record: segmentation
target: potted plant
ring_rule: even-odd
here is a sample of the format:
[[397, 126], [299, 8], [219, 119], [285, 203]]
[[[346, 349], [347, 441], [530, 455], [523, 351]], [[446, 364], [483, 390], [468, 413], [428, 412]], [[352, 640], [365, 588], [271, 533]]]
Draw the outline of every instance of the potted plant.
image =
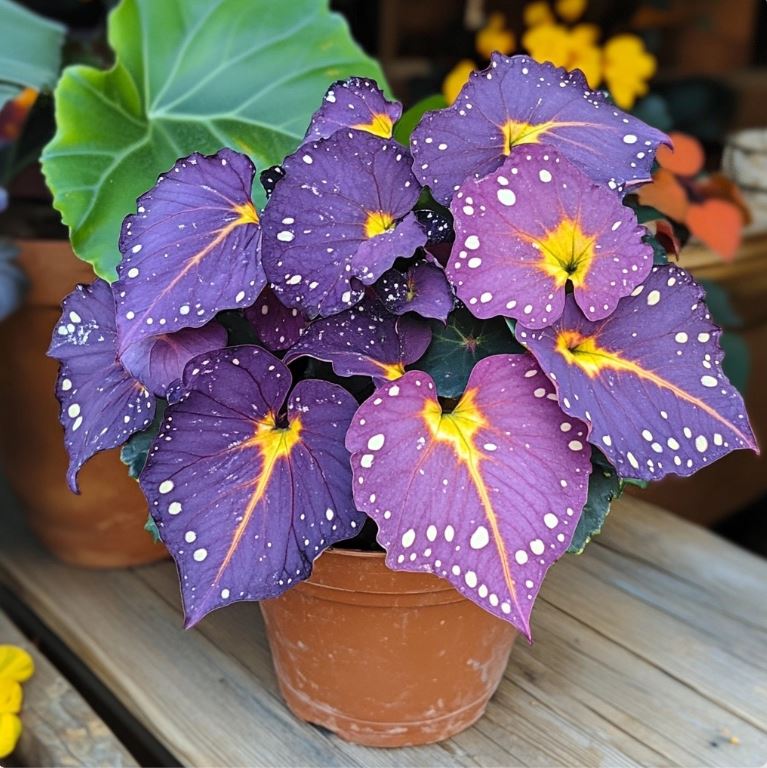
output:
[[94, 452], [125, 442], [140, 467], [140, 448], [151, 443], [139, 480], [157, 531], [177, 563], [187, 627], [236, 600], [261, 600], [282, 692], [295, 713], [361, 743], [390, 746], [443, 739], [478, 719], [502, 675], [515, 633], [531, 638], [530, 612], [548, 568], [567, 551], [580, 551], [602, 525], [610, 503], [626, 481], [650, 481], [671, 473], [686, 476], [735, 449], [756, 447], [740, 396], [722, 373], [718, 335], [700, 289], [686, 272], [670, 264], [622, 196], [649, 179], [655, 153], [666, 137], [590, 90], [580, 72], [495, 54], [488, 69], [474, 74], [453, 106], [423, 115], [406, 148], [390, 137], [402, 110], [368, 78], [350, 78], [330, 86], [299, 148], [261, 176], [271, 197], [259, 214], [250, 194], [256, 170], [249, 158], [231, 149], [181, 158], [143, 195], [122, 226], [117, 281], [81, 286], [65, 300], [49, 353], [62, 362], [57, 388], [75, 488], [78, 470]]
[[[109, 17], [108, 36], [114, 50], [114, 64], [107, 72], [91, 65], [98, 57], [81, 42], [73, 57], [73, 35], [68, 35], [68, 59], [90, 62], [60, 69], [60, 51], [65, 29], [6, 0], [0, 0], [0, 26], [8, 35], [8, 61], [29, 60], [18, 72], [0, 73], [0, 80], [47, 90], [55, 86], [55, 123], [43, 107], [33, 116], [13, 148], [15, 159], [36, 164], [44, 141], [52, 137], [42, 154], [43, 168], [54, 202], [71, 234], [71, 245], [59, 223], [44, 232], [37, 219], [30, 228], [18, 205], [7, 216], [30, 287], [23, 308], [0, 327], [7, 364], [0, 373], [0, 432], [4, 469], [39, 538], [57, 557], [80, 565], [106, 567], [133, 565], [167, 556], [144, 532], [145, 506], [137, 484], [127, 476], [116, 449], [98, 456], [82, 475], [81, 496], [68, 494], [64, 478], [68, 460], [60, 442], [49, 438], [59, 408], [51, 392], [56, 376], [56, 364], [44, 355], [62, 298], [78, 283], [91, 281], [94, 272], [113, 279], [120, 225], [141, 192], [176, 158], [197, 149], [210, 152], [226, 142], [243, 150], [246, 140], [258, 144], [254, 156], [260, 163], [274, 163], [299, 143], [301, 130], [329, 78], [359, 72], [380, 78], [380, 70], [353, 42], [342, 19], [315, 1], [295, 3], [278, 14], [272, 3], [235, 0], [194, 3], [178, 0], [160, 3], [128, 0], [119, 4]], [[291, 84], [291, 100], [271, 93], [270, 82], [279, 75]], [[262, 74], [263, 80], [233, 76], [239, 65]], [[322, 55], [311, 61], [303, 49], [304, 41], [322, 48]], [[196, 90], [187, 87], [192, 65], [209, 76], [206, 82], [195, 72]], [[39, 204], [48, 219], [56, 217], [49, 196]], [[15, 175], [21, 163], [7, 163], [8, 179]], [[34, 152], [20, 151], [42, 136]], [[222, 40], [232, 45], [222, 55]], [[90, 36], [102, 39], [99, 26]], [[151, 72], [142, 64], [151, 57]]]

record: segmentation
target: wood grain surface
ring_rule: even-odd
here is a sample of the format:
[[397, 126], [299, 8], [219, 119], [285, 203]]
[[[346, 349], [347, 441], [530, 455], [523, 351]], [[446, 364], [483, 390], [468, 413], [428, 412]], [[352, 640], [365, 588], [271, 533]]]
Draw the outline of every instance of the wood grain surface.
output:
[[295, 720], [280, 700], [257, 604], [238, 604], [209, 616], [194, 631], [183, 632], [176, 574], [169, 562], [127, 571], [91, 572], [60, 565], [43, 552], [12, 513], [0, 518], [0, 578], [90, 667], [123, 706], [185, 766], [371, 766], [763, 766], [767, 761], [767, 563], [705, 531], [638, 500], [628, 498], [614, 506], [605, 531], [580, 557], [567, 556], [552, 571], [533, 614], [534, 645], [516, 644], [505, 679], [481, 721], [449, 742], [427, 747], [378, 751], [349, 744], [322, 730]]

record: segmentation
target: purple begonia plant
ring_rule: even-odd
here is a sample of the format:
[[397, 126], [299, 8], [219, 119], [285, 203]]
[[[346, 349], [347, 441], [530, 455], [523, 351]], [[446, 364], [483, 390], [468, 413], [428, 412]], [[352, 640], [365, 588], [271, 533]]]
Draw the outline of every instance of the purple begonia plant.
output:
[[582, 75], [520, 57], [493, 56], [489, 68], [473, 75], [452, 107], [424, 115], [406, 149], [391, 137], [402, 110], [371, 81], [355, 78], [330, 86], [297, 151], [262, 176], [270, 198], [260, 214], [250, 198], [256, 170], [248, 158], [230, 149], [181, 159], [142, 197], [122, 228], [119, 280], [78, 287], [65, 301], [49, 353], [62, 363], [57, 389], [70, 459], [69, 484], [77, 491], [77, 471], [93, 453], [135, 440], [151, 446], [139, 459], [140, 480], [157, 531], [178, 565], [187, 625], [229, 602], [274, 597], [310, 575], [313, 561], [327, 546], [356, 536], [371, 519], [390, 569], [434, 572], [470, 599], [530, 637], [530, 612], [548, 568], [567, 550], [578, 551], [597, 530], [624, 480], [654, 480], [669, 474], [688, 475], [736, 448], [756, 448], [741, 397], [722, 373], [722, 351], [701, 290], [686, 272], [667, 263], [623, 196], [647, 180], [663, 134], [615, 108], [603, 94], [590, 91]]

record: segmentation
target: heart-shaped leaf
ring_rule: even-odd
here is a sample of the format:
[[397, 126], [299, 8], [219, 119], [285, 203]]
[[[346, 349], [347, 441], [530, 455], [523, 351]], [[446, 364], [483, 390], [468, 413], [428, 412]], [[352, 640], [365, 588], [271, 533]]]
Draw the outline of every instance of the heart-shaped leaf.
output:
[[80, 285], [62, 301], [62, 316], [54, 329], [48, 355], [61, 362], [55, 391], [60, 404], [60, 420], [65, 432], [65, 444], [70, 460], [67, 476], [68, 483], [73, 492], [78, 492], [77, 475], [83, 464], [96, 453], [123, 444], [133, 433], [143, 430], [151, 424], [155, 410], [155, 399], [146, 388], [127, 371], [117, 358], [117, 333], [115, 323], [115, 304], [110, 286], [101, 279], [88, 286]]
[[579, 169], [550, 147], [532, 146], [513, 152], [496, 171], [479, 180], [468, 178], [454, 196], [451, 207], [455, 223], [456, 238], [446, 273], [460, 298], [473, 314], [484, 319], [500, 315], [512, 317], [532, 328], [545, 327], [562, 314], [567, 286], [572, 284], [574, 299], [591, 320], [601, 319], [612, 313], [620, 298], [629, 294], [648, 274], [652, 265], [652, 249], [641, 241], [646, 229], [638, 226], [634, 212], [606, 187], [595, 184]]
[[106, 278], [112, 279], [118, 258], [116, 247], [121, 221], [133, 208], [134, 202], [175, 161], [196, 151], [209, 154], [226, 146], [248, 154], [260, 169], [276, 164], [300, 143], [311, 115], [330, 82], [349, 75], [367, 76], [385, 82], [379, 67], [355, 45], [342, 18], [329, 12], [326, 1], [313, 0], [161, 0], [124, 0], [109, 17], [109, 40], [117, 58], [113, 68], [105, 72], [83, 65], [66, 69], [56, 90], [57, 133], [43, 154], [44, 171], [57, 208], [70, 229], [75, 252]]
[[569, 295], [562, 317], [551, 327], [536, 332], [517, 325], [516, 336], [535, 355], [544, 371], [555, 383], [563, 411], [589, 424], [589, 441], [598, 446], [622, 476], [654, 481], [670, 473], [687, 476], [735, 449], [757, 448], [741, 396], [722, 372], [722, 352], [718, 344], [719, 330], [712, 322], [700, 288], [686, 272], [674, 266], [656, 266], [645, 283], [621, 301], [613, 315], [599, 322], [588, 321]]
[[[179, 567], [187, 626], [191, 626], [211, 610], [239, 600], [260, 600], [278, 595], [311, 573], [313, 560], [330, 544], [355, 535], [365, 517], [354, 508], [351, 497], [351, 470], [343, 439], [356, 407], [356, 400], [340, 386], [320, 380], [301, 380], [290, 394], [291, 373], [281, 361], [257, 346], [230, 347], [191, 360], [184, 372], [182, 398], [167, 408], [165, 419], [139, 479], [161, 537]], [[287, 415], [281, 413], [287, 398]]]
[[449, 580], [460, 592], [494, 615], [507, 620], [529, 637], [529, 613], [547, 570], [568, 548], [586, 498], [591, 465], [585, 425], [561, 413], [550, 383], [529, 355], [496, 355], [480, 361], [473, 370], [463, 396], [452, 412], [444, 412], [437, 398], [434, 382], [422, 371], [410, 371], [400, 379], [380, 387], [356, 412], [345, 443], [352, 454], [355, 506], [371, 515], [379, 527], [378, 541], [387, 551], [387, 565], [394, 570], [428, 571]]

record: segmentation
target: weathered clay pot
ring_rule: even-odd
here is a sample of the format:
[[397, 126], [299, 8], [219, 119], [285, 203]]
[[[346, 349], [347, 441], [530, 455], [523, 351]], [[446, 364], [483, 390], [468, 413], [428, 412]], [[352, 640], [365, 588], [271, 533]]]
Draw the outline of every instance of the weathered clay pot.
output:
[[60, 314], [59, 302], [77, 283], [93, 281], [91, 268], [75, 258], [67, 241], [20, 241], [20, 262], [29, 279], [30, 287], [24, 307], [0, 324], [0, 347], [4, 361], [0, 367], [0, 460], [9, 484], [27, 512], [30, 526], [46, 547], [55, 555], [66, 562], [89, 567], [118, 567], [142, 564], [163, 558], [166, 552], [162, 546], [154, 544], [143, 528], [146, 517], [146, 504], [136, 482], [130, 478], [116, 450], [98, 455], [80, 473], [81, 496], [74, 496], [65, 483], [67, 461], [54, 391], [58, 364], [45, 356], [52, 330]]
[[480, 717], [503, 676], [516, 633], [512, 626], [494, 617], [460, 595], [448, 582], [427, 574], [394, 572], [385, 567], [383, 554], [330, 549], [317, 560], [312, 577], [276, 599], [261, 602], [279, 686], [289, 708], [300, 718], [323, 726], [351, 741], [371, 746], [390, 747], [423, 744], [444, 740], [473, 724]]

